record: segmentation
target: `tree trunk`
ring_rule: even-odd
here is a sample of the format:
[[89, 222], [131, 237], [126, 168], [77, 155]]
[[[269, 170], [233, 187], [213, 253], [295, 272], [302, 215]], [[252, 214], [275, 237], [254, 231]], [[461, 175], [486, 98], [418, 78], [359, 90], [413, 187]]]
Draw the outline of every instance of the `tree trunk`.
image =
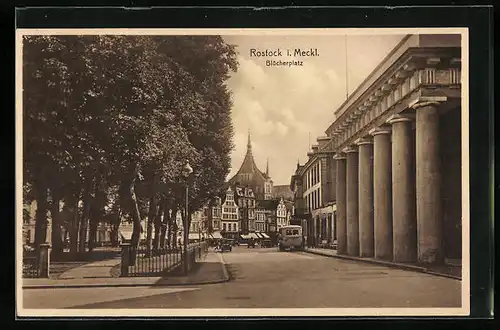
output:
[[167, 248], [168, 246], [168, 234], [169, 236], [168, 230], [168, 226], [169, 210], [167, 201], [165, 199], [163, 209], [163, 217], [161, 225], [161, 230], [160, 234], [159, 243], [160, 249], [164, 249], [165, 248], [165, 244], [167, 241]]
[[60, 207], [60, 196], [57, 192], [56, 189], [52, 189], [51, 192], [52, 200], [50, 212], [51, 212], [51, 217], [52, 227], [51, 236], [52, 248], [51, 253], [53, 258], [56, 259], [63, 254], [63, 245], [61, 228]]
[[99, 221], [104, 213], [103, 207], [103, 200], [105, 197], [105, 192], [102, 188], [102, 174], [98, 173], [96, 177], [95, 189], [92, 200], [91, 205], [90, 219], [89, 242], [89, 253], [97, 246], [97, 232]]
[[165, 200], [161, 200], [159, 204], [158, 211], [155, 217], [154, 224], [154, 236], [152, 244], [153, 246], [153, 251], [158, 251], [160, 248], [160, 243], [162, 231], [162, 216], [164, 212], [165, 206]]
[[71, 205], [69, 209], [71, 213], [70, 214], [69, 225], [70, 223], [70, 255], [75, 256], [78, 252], [78, 244], [79, 222], [79, 215], [78, 208], [79, 198], [75, 196], [73, 202], [68, 204]]
[[35, 247], [38, 251], [40, 244], [46, 243], [47, 235], [47, 211], [48, 207], [47, 198], [47, 189], [39, 180], [33, 185], [36, 190], [36, 198], [35, 231]]
[[148, 220], [147, 224], [146, 241], [146, 256], [150, 256], [153, 247], [152, 243], [153, 225], [155, 221], [158, 209], [156, 201], [156, 196], [154, 186], [152, 189], [152, 191], [149, 203]]
[[175, 202], [172, 208], [169, 220], [170, 246], [176, 249], [178, 246], [178, 232], [177, 217], [178, 207], [176, 203]]
[[118, 211], [117, 212], [116, 217], [114, 217], [111, 223], [111, 236], [112, 246], [114, 247], [118, 247], [119, 245], [119, 227], [121, 223], [121, 207], [118, 207]]
[[131, 266], [135, 265], [136, 261], [136, 251], [139, 246], [140, 241], [141, 225], [141, 218], [136, 195], [135, 192], [135, 186], [136, 178], [138, 174], [138, 167], [136, 166], [129, 181], [126, 184], [126, 189], [124, 190], [128, 195], [130, 214], [133, 220], [133, 231], [131, 239], [131, 246], [133, 253], [131, 253], [130, 264]]
[[208, 208], [208, 220], [207, 218], [208, 223], [206, 225], [207, 230], [210, 235], [213, 231], [213, 210], [214, 204], [211, 202], [210, 201]]
[[89, 219], [91, 207], [92, 199], [91, 190], [92, 192], [92, 184], [93, 178], [89, 177], [86, 183], [83, 198], [83, 209], [82, 214], [80, 219], [79, 238], [78, 253], [86, 253], [87, 235], [87, 231], [89, 224]]

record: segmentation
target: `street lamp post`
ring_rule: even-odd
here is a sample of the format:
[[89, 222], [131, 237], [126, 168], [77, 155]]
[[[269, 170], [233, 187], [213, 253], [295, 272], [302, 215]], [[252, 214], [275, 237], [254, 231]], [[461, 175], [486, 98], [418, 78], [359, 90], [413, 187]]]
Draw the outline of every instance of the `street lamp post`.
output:
[[188, 243], [189, 237], [188, 230], [189, 220], [188, 222], [189, 208], [189, 176], [192, 174], [193, 170], [188, 161], [187, 161], [183, 169], [183, 174], [186, 179], [185, 198], [185, 206], [184, 229], [184, 235], [183, 248], [184, 256], [183, 260], [184, 266], [184, 272], [186, 276], [188, 272], [188, 260], [189, 262], [187, 251], [188, 253]]

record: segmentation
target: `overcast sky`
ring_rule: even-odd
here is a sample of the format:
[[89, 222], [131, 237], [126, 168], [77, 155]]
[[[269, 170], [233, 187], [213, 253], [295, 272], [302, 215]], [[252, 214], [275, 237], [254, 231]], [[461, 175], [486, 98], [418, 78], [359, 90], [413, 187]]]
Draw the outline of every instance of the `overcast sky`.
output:
[[[275, 185], [289, 184], [298, 160], [302, 164], [306, 161], [309, 148], [309, 132], [311, 144], [316, 144], [316, 137], [325, 135], [325, 131], [334, 119], [334, 112], [346, 98], [346, 71], [349, 92], [354, 91], [358, 86], [403, 37], [403, 35], [371, 36], [339, 36], [335, 35], [311, 36], [233, 36], [224, 36], [227, 43], [237, 45], [239, 69], [231, 78], [228, 84], [233, 93], [233, 104], [232, 114], [235, 131], [235, 148], [232, 154], [232, 168], [230, 176], [234, 175], [239, 168], [246, 152], [248, 130], [250, 130], [254, 157], [259, 168], [264, 172], [268, 157], [270, 173]], [[282, 60], [288, 61], [294, 58], [285, 56], [285, 50], [299, 48], [307, 49], [314, 48], [318, 49], [319, 56], [294, 59], [303, 61], [303, 66], [281, 67], [266, 67], [266, 60], [277, 60], [281, 58], [263, 57], [250, 57], [251, 48], [260, 49], [282, 49]], [[347, 41], [347, 71], [346, 66], [346, 39]]]

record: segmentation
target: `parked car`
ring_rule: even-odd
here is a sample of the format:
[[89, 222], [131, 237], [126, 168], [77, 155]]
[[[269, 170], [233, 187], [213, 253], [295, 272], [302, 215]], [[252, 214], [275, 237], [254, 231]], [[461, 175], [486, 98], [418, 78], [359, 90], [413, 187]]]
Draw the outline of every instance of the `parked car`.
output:
[[264, 248], [268, 248], [272, 247], [272, 244], [270, 239], [264, 239], [263, 241], [262, 239], [261, 246]]
[[218, 251], [223, 252], [227, 252], [225, 251], [231, 252], [232, 250], [232, 242], [231, 244], [230, 240], [223, 240], [221, 241], [220, 250]]
[[319, 248], [329, 248], [329, 244], [327, 240], [322, 240], [318, 245]]
[[247, 248], [255, 248], [256, 244], [256, 241], [254, 239], [250, 239], [248, 242]]
[[338, 247], [337, 240], [335, 240], [330, 244], [330, 248], [336, 250], [337, 250], [337, 245]]

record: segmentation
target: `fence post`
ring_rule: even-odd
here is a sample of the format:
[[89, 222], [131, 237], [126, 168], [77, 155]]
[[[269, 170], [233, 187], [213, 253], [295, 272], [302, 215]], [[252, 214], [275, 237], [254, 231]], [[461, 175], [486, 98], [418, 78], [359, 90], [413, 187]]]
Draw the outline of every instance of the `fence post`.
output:
[[50, 253], [50, 244], [40, 244], [39, 248], [38, 263], [39, 273], [39, 277], [44, 278], [49, 278]]
[[131, 251], [130, 249], [131, 245], [128, 243], [124, 243], [120, 245], [121, 249], [121, 277], [126, 277], [128, 276], [128, 272], [130, 260], [130, 255]]

